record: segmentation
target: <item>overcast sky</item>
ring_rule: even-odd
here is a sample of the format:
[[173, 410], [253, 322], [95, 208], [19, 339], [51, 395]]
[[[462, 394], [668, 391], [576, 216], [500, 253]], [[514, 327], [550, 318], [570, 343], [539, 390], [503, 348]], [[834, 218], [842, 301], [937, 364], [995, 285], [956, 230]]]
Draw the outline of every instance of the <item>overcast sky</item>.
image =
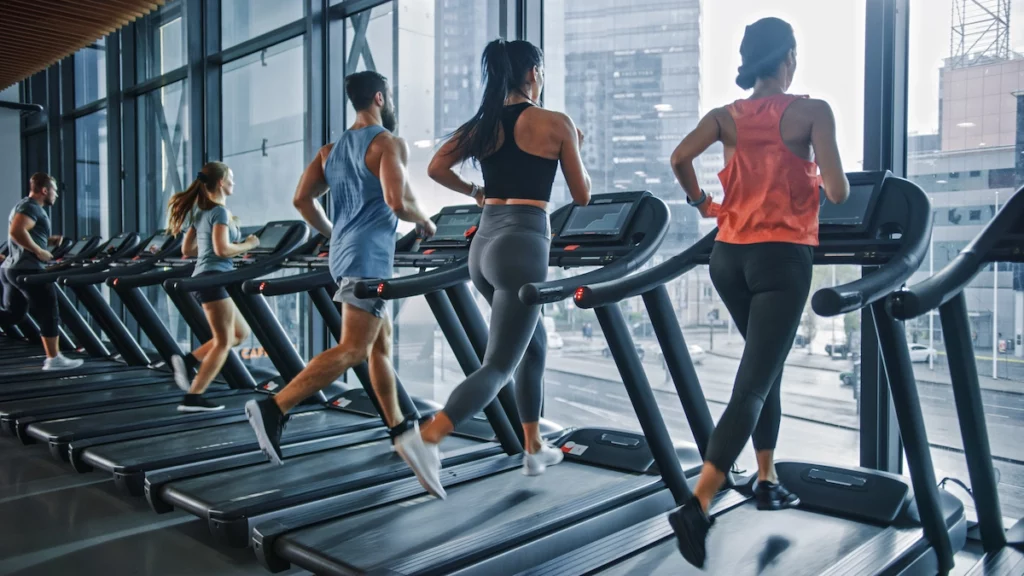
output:
[[[704, 0], [702, 36], [702, 112], [744, 96], [734, 81], [740, 58], [738, 50], [746, 25], [766, 16], [780, 17], [794, 26], [798, 44], [798, 68], [792, 91], [828, 100], [836, 113], [841, 152], [848, 169], [855, 169], [862, 157], [865, 26], [866, 0]], [[949, 56], [953, 0], [910, 0], [910, 33], [908, 119], [910, 133], [936, 133], [938, 129], [938, 71], [944, 59]], [[1011, 25], [1011, 49], [1024, 51], [1024, 0], [1012, 0]]]

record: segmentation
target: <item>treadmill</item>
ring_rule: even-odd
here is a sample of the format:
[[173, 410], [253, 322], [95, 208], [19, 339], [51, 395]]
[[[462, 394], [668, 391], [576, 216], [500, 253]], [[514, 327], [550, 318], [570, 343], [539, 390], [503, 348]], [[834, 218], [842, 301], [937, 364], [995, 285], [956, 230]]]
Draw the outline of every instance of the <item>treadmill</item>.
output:
[[[0, 370], [0, 383], [29, 379], [43, 379], [51, 377], [55, 374], [39, 369], [44, 357], [41, 345], [38, 340], [41, 336], [38, 327], [30, 313], [19, 327], [28, 339], [27, 345], [5, 349], [7, 357], [0, 359], [0, 364], [4, 369]], [[83, 350], [95, 356], [104, 356], [108, 353], [72, 303], [62, 291], [57, 289], [56, 293], [62, 324], [59, 328], [59, 333], [62, 338], [66, 335], [63, 328], [71, 330], [76, 344]], [[70, 246], [62, 257], [54, 259], [39, 275], [67, 269], [77, 262], [84, 262], [98, 255], [101, 249], [99, 237], [90, 236], [81, 238]], [[70, 357], [87, 358], [77, 350], [72, 351], [62, 344], [62, 348]], [[26, 276], [20, 276], [15, 280], [20, 282]]]
[[[313, 442], [303, 442], [293, 436], [303, 424], [293, 419], [285, 430], [282, 447], [286, 458], [283, 467], [270, 464], [258, 449], [251, 428], [243, 431], [248, 454], [155, 472], [146, 478], [146, 495], [153, 509], [162, 513], [177, 507], [206, 520], [216, 541], [236, 548], [249, 546], [252, 526], [287, 513], [318, 508], [326, 502], [356, 498], [366, 502], [385, 502], [419, 487], [411, 472], [392, 449], [387, 431], [373, 406], [366, 406], [364, 420], [374, 424], [374, 429]], [[439, 233], [423, 241], [410, 232], [396, 244], [395, 267], [401, 269], [430, 269], [420, 273], [384, 281], [372, 281], [359, 288], [376, 293], [380, 286], [401, 298], [424, 295], [465, 374], [478, 369], [486, 339], [484, 321], [466, 286], [469, 276], [467, 262], [469, 242], [482, 214], [477, 206], [448, 207], [434, 217]], [[512, 390], [505, 390], [502, 397], [457, 430], [444, 444], [446, 464], [453, 465], [503, 453], [510, 454], [521, 452], [521, 443], [506, 411]], [[291, 283], [317, 287], [312, 299], [337, 339], [342, 320], [327, 290], [337, 287], [327, 268], [327, 244], [307, 256], [315, 270], [296, 277], [247, 283], [243, 289], [257, 289], [264, 294], [278, 293]], [[374, 398], [367, 374], [360, 377], [364, 387], [329, 400], [330, 408], [351, 410], [361, 402], [353, 393]], [[418, 400], [421, 413], [434, 413], [440, 406], [432, 401]], [[399, 382], [400, 398], [405, 395]]]
[[1024, 194], [1018, 189], [977, 237], [967, 246], [943, 269], [924, 281], [889, 296], [888, 306], [896, 320], [909, 320], [938, 308], [943, 331], [955, 402], [978, 520], [977, 526], [984, 551], [983, 558], [967, 573], [972, 576], [991, 575], [1024, 575], [1024, 518], [1005, 531], [981, 393], [964, 290], [975, 277], [991, 263], [1024, 263]]
[[[172, 468], [180, 473], [199, 467], [205, 473], [238, 467], [240, 462], [264, 462], [255, 437], [247, 421], [233, 421], [221, 425], [159, 436], [107, 443], [100, 439], [73, 443], [72, 451], [81, 453], [83, 465], [114, 474], [115, 484], [131, 495], [143, 497], [146, 477], [151, 472]], [[318, 307], [340, 318], [326, 288], [334, 283], [326, 269], [329, 241], [318, 236], [290, 255], [283, 265], [284, 269], [307, 270], [304, 274], [273, 279], [260, 278], [229, 284], [229, 293], [267, 353], [284, 382], [292, 381], [305, 366], [285, 331], [267, 303], [266, 297], [307, 292]], [[328, 387], [329, 396], [322, 393], [296, 410], [294, 417], [283, 438], [283, 445], [297, 445], [304, 452], [341, 445], [355, 438], [387, 436], [372, 395], [366, 363], [355, 369], [364, 387]], [[403, 391], [400, 402], [409, 417], [418, 418], [418, 411], [429, 407], [415, 404]], [[277, 385], [272, 383], [263, 388], [275, 392]]]
[[[0, 426], [7, 432], [31, 440], [21, 434], [29, 424], [36, 421], [70, 417], [161, 403], [178, 402], [182, 393], [175, 384], [167, 366], [171, 356], [182, 354], [159, 319], [153, 315], [135, 317], [140, 327], [155, 344], [162, 361], [145, 368], [90, 376], [86, 378], [75, 377], [25, 383], [19, 386], [9, 385], [0, 392]], [[111, 262], [101, 269], [61, 277], [59, 283], [74, 291], [80, 301], [87, 306], [123, 356], [136, 358], [133, 364], [149, 364], [150, 360], [100, 293], [97, 286], [108, 278], [121, 274], [140, 274], [152, 270], [163, 257], [180, 252], [180, 241], [165, 233], [158, 233], [150, 237], [135, 250]], [[158, 342], [170, 340], [172, 348], [168, 349]]]
[[[658, 437], [627, 431], [598, 428], [579, 428], [568, 431], [554, 443], [565, 453], [565, 462], [549, 468], [542, 477], [530, 478], [521, 475], [522, 455], [501, 455], [441, 470], [448, 498], [444, 501], [427, 496], [415, 480], [407, 482], [400, 496], [385, 504], [363, 497], [321, 502], [317, 507], [256, 526], [252, 547], [263, 565], [276, 573], [293, 565], [322, 574], [448, 574], [515, 545], [573, 525], [580, 526], [559, 543], [564, 548], [582, 546], [602, 535], [672, 508], [674, 501], [667, 485], [685, 485], [682, 471], [696, 472], [702, 464], [695, 447], [672, 445], [657, 409], [652, 391], [626, 385], [644, 431], [663, 430]], [[669, 207], [646, 191], [594, 195], [589, 206], [562, 206], [551, 215], [552, 245], [549, 265], [560, 267], [598, 267], [574, 278], [523, 287], [519, 297], [529, 304], [551, 303], [570, 297], [579, 284], [619, 278], [636, 270], [654, 255], [668, 230]], [[655, 466], [653, 454], [662, 450], [673, 465], [667, 468]], [[588, 520], [606, 512], [615, 519], [597, 525]], [[390, 288], [383, 284], [377, 293], [388, 298]], [[661, 473], [677, 477], [666, 483]], [[489, 573], [508, 573], [505, 567]]]
[[[799, 509], [758, 512], [748, 485], [720, 491], [709, 511], [715, 522], [707, 542], [708, 557], [703, 571], [688, 564], [677, 550], [677, 541], [665, 517], [661, 513], [579, 548], [558, 550], [549, 542], [507, 551], [499, 560], [517, 561], [510, 572], [535, 575], [630, 574], [747, 574], [765, 572], [796, 575], [925, 574], [947, 573], [967, 536], [962, 502], [937, 486], [903, 326], [886, 311], [885, 297], [900, 287], [918, 268], [928, 248], [932, 224], [932, 210], [926, 193], [914, 184], [885, 172], [848, 173], [851, 189], [849, 200], [840, 206], [826, 202], [822, 192], [819, 238], [814, 264], [856, 264], [865, 267], [862, 278], [848, 284], [820, 290], [811, 299], [816, 313], [828, 317], [870, 307], [910, 470], [910, 478], [871, 469], [789, 461], [775, 463], [781, 482], [801, 497]], [[665, 283], [709, 261], [716, 230], [682, 253], [635, 276], [580, 288], [575, 299], [580, 307], [594, 309], [613, 342], [611, 348], [617, 364], [638, 365], [631, 339], [621, 322], [618, 301], [641, 294], [685, 409], [689, 412], [690, 390], [700, 387], [683, 336], [670, 305]], [[689, 419], [695, 438], [705, 446], [712, 429], [709, 421]], [[463, 573], [482, 573], [494, 563], [483, 562]], [[647, 384], [641, 373], [632, 375], [646, 388]]]
[[[244, 404], [248, 400], [260, 397], [267, 392], [257, 388], [257, 382], [244, 365], [236, 352], [232, 350], [221, 373], [231, 386], [229, 390], [208, 392], [209, 396], [226, 406], [222, 411], [179, 413], [176, 402], [81, 416], [38, 421], [29, 423], [22, 434], [48, 444], [53, 455], [72, 464], [81, 473], [91, 468], [80, 459], [81, 450], [92, 443], [109, 442], [170, 433], [224, 423], [245, 421]], [[213, 338], [199, 304], [188, 291], [206, 284], [229, 281], [250, 275], [257, 276], [277, 268], [286, 256], [305, 242], [309, 232], [304, 223], [295, 221], [282, 221], [268, 223], [257, 235], [261, 241], [261, 246], [235, 259], [236, 269], [222, 274], [196, 278], [166, 280], [164, 287], [196, 335], [203, 341]], [[148, 273], [161, 277], [162, 270]], [[121, 278], [108, 279], [112, 284]]]

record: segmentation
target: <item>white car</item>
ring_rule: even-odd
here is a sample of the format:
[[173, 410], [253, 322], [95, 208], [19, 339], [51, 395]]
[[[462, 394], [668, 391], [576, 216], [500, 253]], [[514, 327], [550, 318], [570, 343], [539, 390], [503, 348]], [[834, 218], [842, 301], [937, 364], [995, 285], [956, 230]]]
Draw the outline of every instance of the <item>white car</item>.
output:
[[561, 336], [556, 332], [547, 332], [547, 344], [549, 349], [560, 349], [564, 347], [564, 342]]
[[911, 344], [909, 347], [909, 354], [912, 363], [925, 363], [932, 359], [934, 359], [937, 353], [934, 349], [922, 344]]
[[706, 354], [704, 350], [700, 346], [693, 344], [689, 344], [688, 347], [689, 354], [692, 360], [693, 364], [697, 365], [701, 364]]

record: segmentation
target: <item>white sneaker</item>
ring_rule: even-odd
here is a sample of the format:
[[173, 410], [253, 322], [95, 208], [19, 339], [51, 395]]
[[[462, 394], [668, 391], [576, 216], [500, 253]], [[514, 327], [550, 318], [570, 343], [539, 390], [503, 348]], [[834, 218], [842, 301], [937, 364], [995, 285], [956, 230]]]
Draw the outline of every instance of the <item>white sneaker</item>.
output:
[[537, 476], [543, 474], [547, 467], [559, 464], [564, 458], [562, 451], [543, 442], [541, 449], [534, 454], [524, 453], [522, 473], [527, 476]]
[[395, 439], [395, 450], [410, 467], [423, 487], [431, 494], [441, 499], [446, 499], [446, 494], [440, 479], [441, 460], [438, 444], [429, 444], [423, 441], [420, 433], [418, 423], [412, 429], [407, 431]]
[[170, 361], [173, 372], [174, 383], [184, 392], [188, 393], [191, 388], [191, 384], [188, 378], [188, 373], [185, 365], [184, 360], [181, 356], [176, 355], [172, 356]]
[[52, 358], [47, 358], [44, 362], [43, 371], [69, 370], [77, 368], [84, 364], [84, 360], [80, 359], [71, 359], [66, 357], [61, 354], [59, 354]]

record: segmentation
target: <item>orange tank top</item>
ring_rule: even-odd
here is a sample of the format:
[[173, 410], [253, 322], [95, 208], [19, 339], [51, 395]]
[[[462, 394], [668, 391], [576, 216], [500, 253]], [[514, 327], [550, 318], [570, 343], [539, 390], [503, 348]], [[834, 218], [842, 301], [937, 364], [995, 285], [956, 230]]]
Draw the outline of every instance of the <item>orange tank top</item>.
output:
[[798, 157], [788, 148], [781, 136], [780, 123], [784, 112], [791, 103], [806, 96], [781, 94], [764, 98], [737, 101], [727, 107], [736, 125], [737, 141], [733, 155], [719, 175], [725, 194], [721, 206], [716, 206], [718, 222], [718, 241], [735, 244], [749, 244], [767, 242], [780, 242], [818, 246], [819, 177], [817, 163]]

